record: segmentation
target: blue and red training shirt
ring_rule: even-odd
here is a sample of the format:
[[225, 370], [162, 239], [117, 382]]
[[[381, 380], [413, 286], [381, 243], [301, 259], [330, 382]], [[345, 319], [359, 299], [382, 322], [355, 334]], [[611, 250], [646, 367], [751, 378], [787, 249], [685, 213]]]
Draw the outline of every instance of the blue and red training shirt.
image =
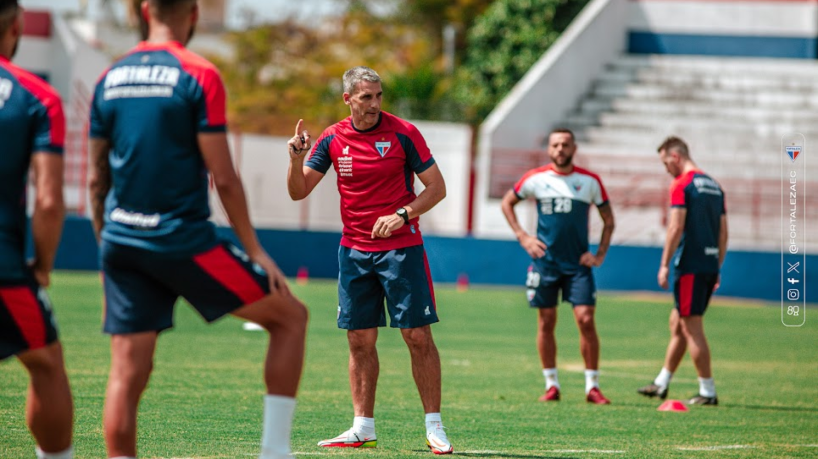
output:
[[180, 42], [157, 43], [142, 42], [103, 73], [95, 89], [91, 110], [90, 137], [108, 139], [112, 145], [109, 157], [113, 185], [105, 202], [105, 219], [102, 238], [107, 241], [154, 251], [192, 253], [203, 250], [216, 243], [215, 229], [209, 221], [208, 174], [197, 140], [198, 133], [226, 132], [226, 94], [220, 74], [214, 65], [184, 47]]
[[19, 279], [25, 277], [25, 237], [27, 225], [26, 206], [26, 186], [32, 154], [63, 154], [65, 122], [61, 100], [57, 92], [40, 78], [12, 64], [7, 58], [0, 56], [0, 279]]
[[575, 166], [568, 175], [559, 172], [551, 164], [528, 171], [514, 186], [513, 190], [517, 197], [522, 200], [529, 198], [536, 200], [538, 216], [537, 238], [546, 244], [546, 255], [532, 262], [540, 269], [558, 269], [565, 274], [576, 273], [580, 268], [579, 262], [581, 255], [589, 250], [588, 228], [590, 208], [592, 204], [598, 207], [608, 204], [607, 193], [599, 177], [587, 170]]
[[398, 209], [412, 202], [416, 197], [414, 190], [414, 175], [425, 171], [435, 163], [434, 159], [423, 137], [414, 125], [386, 112], [381, 112], [379, 120], [372, 128], [363, 131], [356, 128], [349, 117], [327, 128], [318, 139], [306, 163], [308, 167], [324, 174], [333, 166], [337, 174], [337, 184], [341, 199], [341, 214], [344, 227], [341, 242], [342, 246], [366, 252], [386, 251], [423, 244], [417, 217], [411, 220], [409, 225], [404, 225], [387, 238], [370, 238], [375, 223], [379, 217], [393, 213]]
[[685, 208], [687, 210], [683, 235], [679, 245], [674, 255], [674, 266], [678, 274], [719, 274], [719, 238], [721, 226], [721, 216], [726, 213], [724, 193], [719, 184], [700, 170], [692, 170], [675, 178], [670, 187], [671, 207]]

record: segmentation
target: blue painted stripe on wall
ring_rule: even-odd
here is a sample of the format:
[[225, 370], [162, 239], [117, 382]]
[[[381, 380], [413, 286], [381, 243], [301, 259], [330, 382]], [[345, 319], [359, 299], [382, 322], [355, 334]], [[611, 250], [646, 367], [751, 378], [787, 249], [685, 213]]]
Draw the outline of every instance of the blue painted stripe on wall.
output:
[[789, 58], [814, 59], [818, 56], [818, 38], [796, 37], [723, 36], [709, 35], [670, 34], [629, 31], [628, 52], [638, 54], [675, 54], [732, 56]]
[[[516, 241], [424, 236], [430, 268], [435, 282], [455, 283], [460, 274], [467, 274], [471, 283], [479, 284], [519, 286], [521, 303], [525, 302], [524, 282], [530, 260]], [[259, 240], [287, 276], [295, 276], [299, 268], [307, 267], [312, 278], [337, 278], [338, 272], [337, 256], [341, 233], [274, 230], [258, 230]], [[781, 259], [779, 253], [729, 251], [724, 264], [722, 284], [718, 295], [780, 301], [780, 281]], [[602, 267], [594, 270], [599, 290], [628, 290], [660, 291], [656, 283], [656, 276], [662, 248], [629, 246], [612, 246]], [[56, 260], [56, 269], [83, 270], [98, 270], [97, 247], [89, 220], [70, 216], [66, 222]], [[809, 268], [806, 272], [806, 301], [818, 304], [818, 270]], [[234, 233], [228, 228], [219, 228], [220, 237], [235, 241]], [[808, 255], [806, 265], [818, 267], [818, 255]], [[668, 292], [668, 304], [673, 301]]]

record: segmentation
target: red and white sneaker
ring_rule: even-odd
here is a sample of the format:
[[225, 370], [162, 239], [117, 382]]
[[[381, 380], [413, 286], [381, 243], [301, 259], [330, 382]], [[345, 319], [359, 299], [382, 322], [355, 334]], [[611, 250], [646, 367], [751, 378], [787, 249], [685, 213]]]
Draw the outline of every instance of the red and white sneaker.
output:
[[555, 386], [553, 386], [547, 390], [544, 395], [543, 395], [538, 399], [540, 402], [544, 402], [559, 401], [560, 399], [560, 394], [559, 389]]
[[427, 431], [426, 442], [427, 445], [433, 453], [437, 455], [448, 454], [452, 454], [453, 448], [447, 437], [447, 436], [444, 430], [444, 426], [440, 423], [436, 423], [435, 427], [431, 431]]
[[601, 392], [597, 387], [593, 387], [586, 397], [586, 402], [590, 403], [602, 405], [606, 405], [611, 403]]
[[352, 428], [334, 438], [320, 441], [317, 446], [328, 447], [338, 447], [361, 448], [375, 448], [377, 445], [377, 439], [375, 434], [369, 435], [362, 435], [364, 434], [354, 432]]

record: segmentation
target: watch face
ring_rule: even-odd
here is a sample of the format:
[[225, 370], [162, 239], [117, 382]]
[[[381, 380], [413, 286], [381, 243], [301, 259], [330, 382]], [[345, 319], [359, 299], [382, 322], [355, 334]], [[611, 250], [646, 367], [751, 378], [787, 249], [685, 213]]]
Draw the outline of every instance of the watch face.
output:
[[406, 210], [405, 208], [401, 208], [396, 211], [399, 215], [405, 215], [407, 211]]

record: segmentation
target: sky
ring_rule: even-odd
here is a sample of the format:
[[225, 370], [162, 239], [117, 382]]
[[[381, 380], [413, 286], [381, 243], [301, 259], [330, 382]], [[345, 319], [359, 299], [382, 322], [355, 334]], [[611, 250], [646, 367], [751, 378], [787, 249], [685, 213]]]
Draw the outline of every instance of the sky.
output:
[[[289, 16], [306, 20], [331, 14], [339, 9], [338, 3], [334, 0], [227, 0], [227, 27], [234, 29], [241, 29], [248, 25], [248, 12], [252, 12], [255, 23], [268, 22], [276, 22]], [[79, 12], [81, 8], [81, 0], [20, 0], [21, 5], [28, 9], [47, 9], [62, 12]], [[92, 18], [102, 17], [99, 6], [100, 0], [87, 0], [88, 6], [88, 15]], [[117, 12], [124, 16], [124, 8], [118, 6]]]

